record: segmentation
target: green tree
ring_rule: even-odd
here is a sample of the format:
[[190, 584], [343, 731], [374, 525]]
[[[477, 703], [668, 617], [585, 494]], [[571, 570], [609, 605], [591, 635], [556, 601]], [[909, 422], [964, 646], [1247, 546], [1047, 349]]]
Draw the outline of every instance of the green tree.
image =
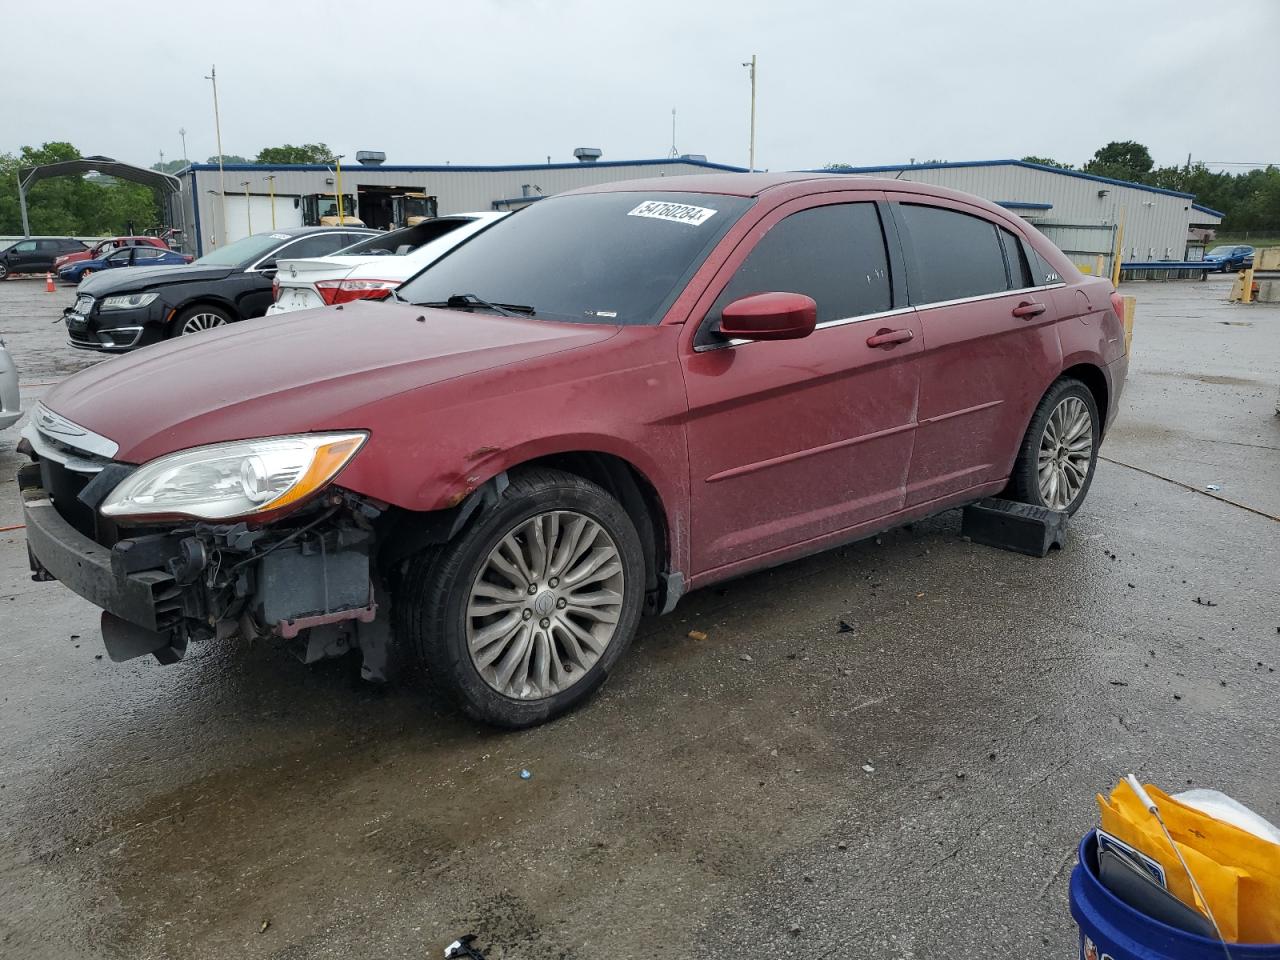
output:
[[1074, 169], [1073, 165], [1065, 163], [1046, 157], [1040, 157], [1032, 155], [1021, 158], [1023, 162], [1069, 170]]
[[[222, 161], [224, 165], [239, 164], [249, 164], [254, 162], [243, 156], [223, 154]], [[206, 160], [208, 164], [216, 165], [219, 162], [218, 155], [213, 155]]]
[[189, 165], [189, 161], [184, 159], [176, 159], [153, 164], [150, 169], [165, 173], [174, 174]]
[[331, 161], [334, 155], [331, 149], [324, 142], [299, 145], [286, 144], [276, 147], [263, 148], [258, 154], [255, 162], [262, 164], [316, 164]]
[[[157, 200], [151, 188], [119, 179], [109, 183], [94, 182], [79, 176], [64, 176], [39, 181], [28, 191], [27, 204], [31, 231], [35, 234], [68, 235], [99, 235], [122, 232], [131, 221], [137, 231], [157, 226], [159, 218]], [[36, 147], [25, 146], [16, 154], [0, 154], [0, 234], [21, 234], [22, 226], [18, 193], [18, 172], [37, 165], [81, 158], [80, 153], [71, 143], [52, 142]]]
[[1147, 147], [1134, 141], [1112, 141], [1096, 151], [1092, 159], [1083, 166], [1082, 170], [1096, 175], [1137, 182], [1146, 182], [1155, 164]]
[[841, 162], [826, 163], [822, 168], [824, 171], [840, 172], [847, 172], [856, 169], [853, 165]]

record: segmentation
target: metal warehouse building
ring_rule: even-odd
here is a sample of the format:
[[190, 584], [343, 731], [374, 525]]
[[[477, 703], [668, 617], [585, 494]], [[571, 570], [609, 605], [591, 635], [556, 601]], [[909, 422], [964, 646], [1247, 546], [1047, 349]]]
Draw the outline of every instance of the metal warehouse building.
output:
[[[389, 165], [376, 161], [341, 167], [341, 187], [347, 212], [361, 218], [368, 226], [385, 227], [394, 222], [389, 213], [394, 198], [409, 194], [424, 194], [435, 199], [435, 213], [514, 209], [544, 196], [580, 187], [638, 178], [741, 171], [736, 167], [712, 163], [697, 155], [660, 160], [596, 161], [597, 150], [578, 149], [579, 162], [497, 166], [446, 166]], [[315, 224], [327, 213], [337, 213], [337, 171], [326, 165], [224, 164], [226, 224], [223, 220], [219, 172], [216, 164], [193, 164], [177, 173], [183, 189], [171, 199], [170, 223], [183, 229], [185, 251], [200, 255], [225, 242], [237, 240], [253, 232]]]
[[1183, 261], [1190, 258], [1199, 259], [1198, 250], [1188, 251], [1189, 228], [1217, 226], [1224, 215], [1194, 203], [1194, 195], [1017, 160], [995, 160], [854, 168], [850, 173], [925, 182], [975, 194], [1012, 210], [1036, 226], [1083, 270], [1096, 273], [1100, 256], [1104, 274], [1111, 271], [1118, 224], [1123, 223], [1121, 262]]

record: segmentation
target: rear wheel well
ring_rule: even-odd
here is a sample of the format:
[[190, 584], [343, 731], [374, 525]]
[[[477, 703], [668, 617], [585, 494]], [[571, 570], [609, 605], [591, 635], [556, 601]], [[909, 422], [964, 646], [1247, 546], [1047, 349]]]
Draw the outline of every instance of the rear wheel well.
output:
[[1101, 424], [1106, 424], [1109, 398], [1106, 379], [1102, 370], [1098, 367], [1091, 364], [1078, 364], [1063, 371], [1061, 377], [1074, 379], [1080, 381], [1090, 390], [1098, 409]]

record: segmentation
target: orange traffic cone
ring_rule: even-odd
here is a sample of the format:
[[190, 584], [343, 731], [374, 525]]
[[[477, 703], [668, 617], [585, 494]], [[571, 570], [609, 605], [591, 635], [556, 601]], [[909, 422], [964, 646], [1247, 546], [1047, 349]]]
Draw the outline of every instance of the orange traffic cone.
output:
[[46, 272], [46, 292], [50, 293], [55, 292], [54, 280], [51, 272]]

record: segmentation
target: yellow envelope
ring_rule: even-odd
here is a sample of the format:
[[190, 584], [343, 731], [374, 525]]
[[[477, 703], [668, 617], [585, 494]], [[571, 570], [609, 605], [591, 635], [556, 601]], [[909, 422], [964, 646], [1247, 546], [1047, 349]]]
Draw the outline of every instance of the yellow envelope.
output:
[[[1280, 847], [1181, 803], [1149, 784], [1146, 789], [1159, 808], [1174, 840], [1195, 877], [1225, 939], [1231, 942], [1258, 943], [1280, 943]], [[1125, 783], [1118, 784], [1109, 798], [1098, 795], [1103, 829], [1163, 865], [1169, 891], [1187, 904], [1205, 912], [1159, 824]]]

